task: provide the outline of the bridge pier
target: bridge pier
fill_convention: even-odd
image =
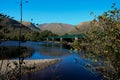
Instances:
[[[48,37],[47,39],[46,37],[47,43],[49,41]]]
[[[75,37],[75,40],[78,41],[78,37]]]
[[[54,38],[52,38],[52,42],[54,42]]]
[[[63,42],[63,38],[60,38],[60,42]]]
[[[77,41],[82,38],[85,38],[85,35],[83,34],[75,34],[77,35],[73,34],[75,35],[70,35],[58,36],[52,36],[46,37],[47,41],[49,40],[50,41],[58,41],[63,42],[63,40],[67,42],[72,41],[73,41],[73,39]]]

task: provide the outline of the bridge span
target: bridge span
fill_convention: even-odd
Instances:
[[[77,40],[85,38],[85,35],[83,34],[76,34],[72,35],[68,35],[58,36],[51,36],[44,38],[48,41],[55,41],[56,40],[62,42],[62,41],[67,39],[68,40]]]

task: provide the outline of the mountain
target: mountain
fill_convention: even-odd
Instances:
[[[89,22],[81,22],[81,23],[77,25],[77,26],[72,28],[69,32],[71,34],[78,34],[82,32],[86,32],[86,31],[90,30],[91,26],[91,23]]]
[[[43,24],[39,25],[39,28],[43,31],[44,30],[48,30],[56,34],[61,35],[68,34],[69,32],[73,27],[73,25],[60,23],[45,23],[47,24]]]

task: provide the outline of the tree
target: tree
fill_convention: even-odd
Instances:
[[[113,3],[112,8],[112,9],[108,11],[103,13],[103,14],[99,16],[91,22],[92,27],[91,28],[88,32],[84,33],[86,36],[86,40],[83,40],[82,43],[86,44],[86,52],[98,57],[102,57],[104,60],[105,63],[106,61],[109,66],[104,66],[105,68],[105,72],[102,73],[106,76],[106,79],[111,80],[119,80],[120,78],[120,9],[119,9],[115,7],[115,3]],[[81,48],[82,50],[83,45],[78,45],[80,49]]]
[[[46,37],[51,36],[55,36],[57,35],[51,32],[52,31],[45,30],[41,32],[42,40]]]

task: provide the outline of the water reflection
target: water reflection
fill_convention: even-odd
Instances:
[[[16,46],[0,46],[0,59],[16,59],[20,57],[23,58],[27,58],[32,56],[32,54],[34,51],[32,48],[28,47],[21,47],[19,51],[19,48]]]
[[[20,54],[16,54],[18,53],[18,50],[16,46],[14,46],[18,44],[15,42],[4,42],[5,45],[7,45],[3,47],[2,45],[0,48],[0,59],[5,59],[9,58],[11,59],[18,58],[19,56],[23,57],[27,59],[35,59],[52,58],[62,58],[62,61],[59,63],[48,68],[44,70],[35,72],[31,74],[30,72],[28,75],[23,76],[22,80],[31,80],[29,79],[36,80],[101,80],[101,77],[96,74],[97,73],[92,72],[90,67],[86,66],[86,64],[92,64],[92,60],[87,58],[86,54],[80,53],[78,53],[74,51],[70,51],[70,46],[58,44],[51,43],[39,42],[27,42],[20,44],[23,46],[21,50],[22,52]],[[4,43],[0,44],[3,45],[3,44]]]
[[[62,56],[60,57],[65,56],[71,55],[69,54],[70,52],[68,49],[64,49],[69,47],[70,46],[66,46],[61,44],[50,43],[46,43],[48,44],[43,44],[42,43],[41,48],[40,47],[38,51],[41,55],[42,54],[46,56],[57,57],[58,57]]]

